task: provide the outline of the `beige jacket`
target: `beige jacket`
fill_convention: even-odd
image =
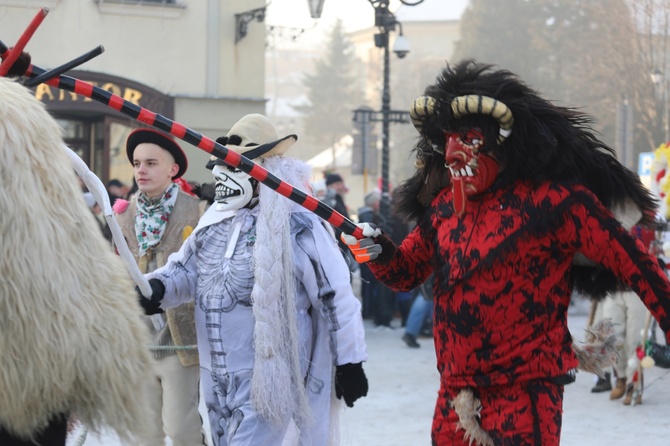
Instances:
[[[180,191],[160,242],[157,246],[150,248],[142,258],[138,258],[138,243],[135,231],[136,198],[133,197],[125,211],[116,215],[117,220],[128,245],[136,260],[142,273],[150,272],[148,267],[155,259],[157,267],[163,266],[171,254],[179,250],[184,240],[197,224],[200,216],[200,199]],[[175,346],[196,345],[196,337],[193,302],[166,311],[167,323]],[[197,349],[176,351],[183,366],[188,366],[198,364],[198,356]]]

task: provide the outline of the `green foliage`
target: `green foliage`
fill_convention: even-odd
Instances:
[[[341,21],[337,20],[329,37],[325,56],[316,62],[314,74],[306,74],[303,81],[306,91],[308,103],[292,107],[303,115],[306,140],[318,144],[320,148],[327,148],[352,132],[352,110],[361,105],[360,101],[364,98],[363,87],[364,78],[361,74],[361,61],[355,57],[353,45],[344,31]]]

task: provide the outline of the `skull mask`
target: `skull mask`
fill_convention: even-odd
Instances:
[[[216,139],[217,143],[238,154],[262,164],[264,158],[275,156],[281,156],[297,140],[297,136],[291,135],[278,139],[277,131],[267,117],[259,114],[248,114],[235,123],[226,136],[222,136]],[[215,209],[219,211],[236,210],[246,207],[252,207],[258,202],[258,181],[239,169],[225,165],[223,159],[214,154],[205,167],[211,169],[215,180]]]
[[[243,171],[233,167],[225,165],[216,165],[211,169],[216,183],[215,190],[215,206],[216,211],[236,210],[240,209],[248,205],[253,198],[255,189],[258,182]]]

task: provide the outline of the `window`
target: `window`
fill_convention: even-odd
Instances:
[[[184,2],[181,0],[93,0],[99,3],[116,3],[138,5],[144,5],[142,4],[151,5],[180,5]]]
[[[186,0],[93,0],[98,6],[98,8],[102,14],[141,16],[171,18],[178,18],[186,7]]]
[[[28,8],[37,11],[42,7],[55,8],[61,0],[0,0],[0,6],[11,6],[15,7]]]

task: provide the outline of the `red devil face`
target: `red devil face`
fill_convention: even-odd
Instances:
[[[454,209],[459,216],[464,212],[468,197],[485,191],[493,184],[500,170],[497,161],[488,153],[480,153],[480,148],[484,147],[484,136],[482,130],[478,128],[471,128],[459,133],[451,132],[444,132],[446,143],[445,157],[446,165],[450,171],[452,183],[454,200]]]

